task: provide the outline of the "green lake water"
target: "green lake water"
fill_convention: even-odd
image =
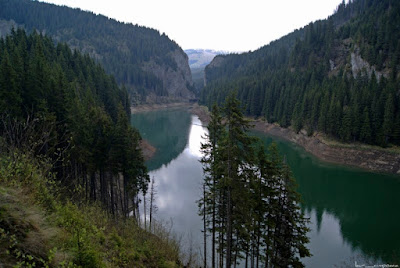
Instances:
[[[325,163],[320,161],[295,144],[254,131],[253,135],[257,136],[267,145],[275,141],[291,168],[298,184],[298,190],[302,196],[302,208],[311,221],[309,234],[310,242],[309,247],[313,256],[302,260],[309,267],[353,267],[357,265],[394,264],[400,265],[400,176],[372,173],[352,168]],[[186,109],[170,109],[134,114],[132,116],[132,125],[139,129],[143,138],[158,149],[156,154],[147,164],[150,171],[150,176],[155,178],[157,189],[157,201],[158,211],[156,217],[161,220],[172,223],[173,230],[184,237],[194,245],[195,250],[202,249],[202,220],[197,214],[197,205],[195,201],[199,199],[201,193],[202,169],[200,162],[200,143],[206,131],[197,117],[189,114]]]

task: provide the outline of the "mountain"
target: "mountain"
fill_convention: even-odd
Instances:
[[[34,31],[29,35],[22,29],[13,30],[10,35],[0,39],[0,224],[0,267],[121,267],[178,267],[180,253],[170,237],[162,238],[156,236],[159,232],[150,233],[138,226],[139,218],[138,208],[139,192],[146,192],[149,188],[149,178],[140,147],[140,133],[130,125],[130,106],[126,89],[118,86],[113,77],[107,74],[101,66],[88,56],[72,50],[64,43],[54,44],[53,40]]]
[[[305,129],[310,136],[315,132],[321,132],[344,142],[359,142],[386,146],[400,144],[400,15],[400,2],[388,0],[353,0],[339,5],[334,14],[327,19],[314,22],[283,37],[253,52],[216,56],[205,69],[205,82],[207,86],[201,91],[201,103],[211,106],[213,102],[221,103],[231,91],[236,91],[247,115],[264,118],[271,123],[275,122],[284,127],[292,127],[296,132]]]
[[[188,55],[189,61],[189,65],[191,69],[200,68],[204,68],[212,61],[215,56],[220,55],[227,54],[227,52],[223,51],[219,51],[208,49],[188,49],[183,51]]]
[[[189,64],[192,74],[192,78],[197,92],[199,93],[204,86],[204,70],[207,65],[212,61],[215,56],[220,55],[227,54],[227,52],[208,49],[188,49],[184,51],[188,56],[189,60]]]
[[[66,42],[69,46],[89,55],[103,65],[108,73],[114,75],[118,84],[123,85],[128,89],[133,103],[166,101],[173,100],[187,100],[194,97],[192,80],[187,56],[179,46],[165,35],[155,30],[141,26],[123,23],[103,16],[76,9],[28,0],[0,0],[0,34],[4,35],[9,32],[11,27],[22,27],[29,31],[35,30],[48,35],[58,42]]]

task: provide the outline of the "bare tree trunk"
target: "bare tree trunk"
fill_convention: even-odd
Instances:
[[[123,187],[124,201],[125,213],[125,217],[129,217],[129,204],[128,193],[127,180],[128,180],[127,176],[125,172],[123,172]],[[132,204],[132,210],[134,210],[134,201]],[[135,212],[132,213],[135,215]]]
[[[118,174],[117,179],[117,189],[119,197],[119,200],[118,199],[117,202],[119,201],[120,205],[121,208],[120,209],[123,216],[126,217],[126,210],[127,210],[125,206],[124,205],[124,199],[121,187],[121,176],[122,175]]]
[[[96,176],[95,172],[92,172],[91,177],[90,198],[94,201],[96,201]]]
[[[139,228],[141,225],[140,219],[140,215],[139,198],[138,193],[136,193],[136,211],[137,209],[136,215]]]
[[[113,177],[111,173],[110,175],[110,185],[111,201],[111,212],[114,217],[115,218],[116,218],[115,215],[115,203],[116,205],[114,198],[114,188]]]
[[[227,223],[226,237],[227,241],[226,250],[226,268],[230,268],[231,266],[231,257],[232,237],[232,224],[231,205],[231,191],[232,190],[228,189],[227,194]],[[229,185],[228,188],[230,188]]]
[[[151,184],[150,197],[150,209],[149,222],[150,232],[152,232],[152,224],[153,214],[155,211],[155,203],[154,205],[155,193],[154,185],[155,181],[153,176]]]
[[[215,253],[216,235],[216,202],[215,183],[215,177],[213,180],[213,196],[212,221],[212,267],[214,268],[215,266]]]
[[[204,182],[203,184],[203,228],[204,234],[203,232],[204,238],[204,268],[208,267],[207,266],[207,234],[206,217],[206,186]]]
[[[146,202],[146,192],[143,192],[143,206],[144,222],[144,229],[147,230],[147,217]]]

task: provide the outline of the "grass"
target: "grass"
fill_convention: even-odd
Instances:
[[[117,219],[110,217],[98,204],[76,204],[63,195],[62,201],[57,197],[62,188],[55,182],[46,162],[23,154],[15,153],[11,155],[0,155],[0,267],[168,267],[181,267],[180,260],[180,248],[179,243],[168,235],[161,227],[159,237],[142,229],[131,219]]]

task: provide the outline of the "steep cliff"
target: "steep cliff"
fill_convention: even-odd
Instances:
[[[176,68],[163,64],[159,64],[155,61],[151,60],[142,64],[142,69],[147,72],[154,74],[157,78],[161,80],[163,88],[168,92],[168,96],[158,96],[155,94],[151,94],[147,95],[146,102],[149,103],[169,101],[186,101],[195,97],[194,93],[191,90],[193,89],[193,85],[191,73],[188,63],[188,57],[181,49],[177,49],[168,53],[168,57],[171,57],[176,64]]]

